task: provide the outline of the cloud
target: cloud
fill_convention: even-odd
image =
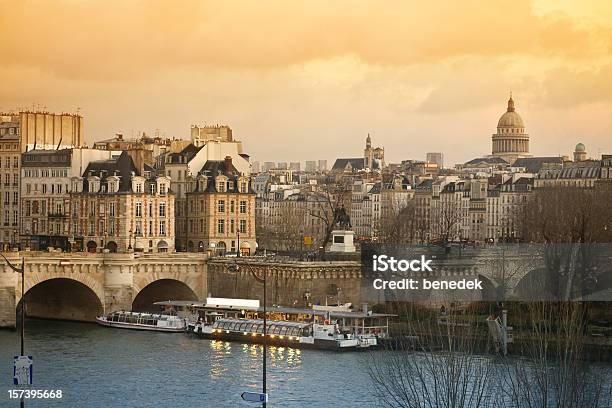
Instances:
[[[568,108],[583,104],[603,102],[612,103],[612,62],[599,68],[584,70],[569,69],[565,67],[560,67],[549,72],[544,82],[544,101],[548,106],[562,108]]]
[[[0,0],[0,25],[4,39],[2,64],[41,68],[58,76],[96,80],[142,79],[161,70],[179,66],[207,68],[217,66],[227,69],[271,69],[341,56],[352,55],[368,64],[393,65],[409,65],[465,56],[544,55],[578,58],[591,58],[608,51],[609,43],[595,40],[592,33],[595,27],[581,27],[564,14],[535,15],[528,0],[507,0],[500,2],[469,0],[462,1],[459,9],[440,2],[351,0],[294,2],[266,0],[256,2],[238,1],[171,1],[80,2],[67,0],[52,2],[16,2]]]

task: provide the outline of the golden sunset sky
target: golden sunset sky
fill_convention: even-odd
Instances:
[[[1,55],[0,60],[0,112],[40,106],[52,111],[75,112],[78,106],[85,119],[87,141],[108,138],[121,131],[128,137],[140,130],[151,134],[157,129],[166,136],[188,138],[190,124],[229,124],[254,160],[287,161],[360,156],[368,131],[375,145],[385,146],[387,163],[411,158],[423,160],[427,151],[443,151],[448,165],[490,153],[490,139],[511,91],[531,137],[531,152],[537,155],[570,154],[576,142],[584,142],[591,156],[612,152],[612,0],[414,1],[266,1],[20,1],[0,0]]]

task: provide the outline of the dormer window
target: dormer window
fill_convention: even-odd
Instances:
[[[152,195],[156,194],[155,193],[156,187],[154,183],[151,183],[149,186],[149,193]]]
[[[160,184],[159,189],[159,193],[162,194],[166,194],[167,192],[167,185],[165,183],[161,183],[163,184]]]
[[[136,183],[135,190],[136,193],[142,193],[143,188],[141,187],[143,187],[141,183]]]

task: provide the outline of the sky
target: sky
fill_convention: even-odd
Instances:
[[[447,166],[490,153],[491,138],[511,92],[531,138],[531,152],[536,155],[571,154],[576,143],[584,142],[591,157],[612,152],[612,3],[608,0],[497,0],[430,1],[320,0],[196,1],[126,0],[121,2],[64,0],[48,1],[24,1],[0,0],[0,111],[38,108],[56,112],[79,112],[84,116],[87,143],[122,133],[128,137],[143,132],[189,139],[191,124],[228,124],[254,161],[299,161],[361,156],[368,132],[375,146],[385,147],[386,162],[425,158],[426,152],[444,152]]]

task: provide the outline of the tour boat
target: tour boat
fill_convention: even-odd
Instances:
[[[286,347],[338,350],[354,350],[372,348],[378,346],[380,340],[388,338],[388,318],[393,315],[374,313],[368,310],[365,304],[362,311],[351,311],[350,304],[338,306],[314,306],[310,308],[294,308],[274,306],[266,308],[266,328],[265,337],[267,344]],[[197,320],[188,320],[187,331],[208,339],[254,343],[262,343],[264,339],[263,309],[257,300],[240,299],[208,298],[206,303],[194,303],[190,306],[197,312]],[[171,307],[173,302],[159,302]]]
[[[187,326],[184,318],[174,315],[142,313],[127,311],[117,311],[106,315],[96,317],[96,322],[101,325],[109,327],[140,330],[145,330],[165,332],[184,332]]]

